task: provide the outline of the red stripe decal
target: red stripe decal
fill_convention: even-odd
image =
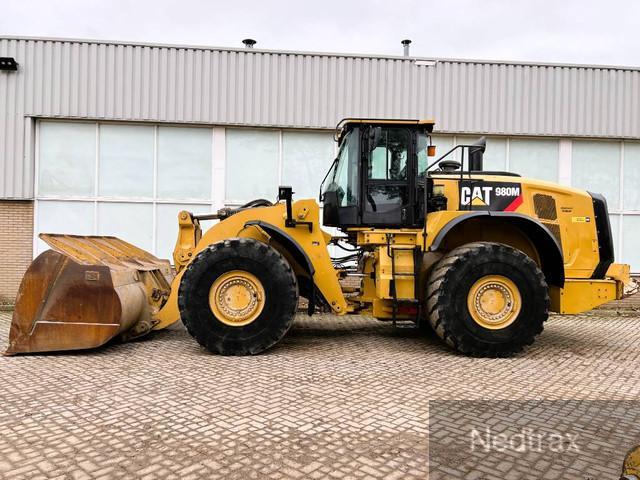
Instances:
[[[520,195],[514,199],[504,210],[505,211],[510,212],[514,211],[523,203],[523,199],[522,195]]]

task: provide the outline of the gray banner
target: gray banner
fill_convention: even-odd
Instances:
[[[485,480],[528,479],[581,479],[618,479],[624,474],[640,479],[640,402],[624,401],[429,401],[429,457],[430,479],[481,479]],[[627,460],[626,472],[622,466],[626,456]],[[634,456],[633,451],[637,446],[639,452]]]

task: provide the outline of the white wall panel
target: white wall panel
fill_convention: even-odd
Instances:
[[[493,138],[489,137],[487,141],[483,162],[485,170],[503,171],[507,170],[507,139],[503,138]]]
[[[94,233],[94,204],[91,202],[67,201],[47,201],[38,201],[36,211],[34,233],[58,233],[82,235],[90,235]],[[34,257],[38,254],[49,248],[44,242],[38,239],[34,253]]]
[[[623,189],[623,208],[626,210],[640,211],[640,143],[634,142],[624,142],[624,166]]]
[[[233,203],[242,203],[259,198],[263,198],[274,201],[277,194],[277,189],[280,178],[280,132],[273,130],[226,129],[226,200]]]
[[[640,272],[640,250],[638,247],[638,238],[640,238],[640,215],[627,215],[623,217],[622,242],[622,250],[621,255],[617,254],[617,259],[620,259],[625,262],[631,264],[631,272]]]
[[[498,137],[486,137],[486,147],[483,159],[483,165],[485,170],[501,171],[505,171],[507,166],[507,139]],[[455,135],[455,141],[456,145],[466,145],[473,144],[482,137],[479,135]],[[466,169],[468,165],[468,153],[465,148],[464,159],[464,165]],[[454,153],[454,158],[460,161],[462,153],[460,149]],[[439,154],[446,153],[442,149]]]
[[[529,177],[543,180],[554,181],[558,181],[559,165],[559,144],[558,140],[516,138],[511,138],[509,142],[509,170],[520,174],[524,177]]]
[[[157,181],[157,198],[172,199],[211,199],[211,194],[212,149],[213,133],[211,128],[198,128],[166,127],[162,126],[158,128]]]
[[[572,185],[596,193],[602,194],[606,197],[609,210],[620,210],[620,205],[619,197],[620,187],[621,142],[587,141],[574,141],[572,148]]]
[[[154,193],[154,174],[155,128],[151,126],[101,124],[99,130],[99,156],[98,195],[109,197],[133,197],[152,198]]]
[[[105,202],[98,202],[97,207],[97,234],[102,235],[115,236],[130,243],[150,252],[154,252],[153,239],[153,204],[147,203]]]
[[[39,195],[54,196],[92,196],[95,189],[96,128],[94,123],[69,122],[44,122],[40,129],[39,172]]]
[[[296,198],[318,198],[320,184],[335,156],[333,136],[327,133],[292,131],[283,131],[282,136],[282,178],[280,184],[292,186]]]

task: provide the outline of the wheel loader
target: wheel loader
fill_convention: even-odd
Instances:
[[[16,301],[7,354],[95,348],[113,339],[131,340],[181,320],[190,334],[208,351],[225,355],[259,354],[278,343],[292,326],[301,296],[306,298],[309,316],[320,309],[338,315],[365,314],[389,322],[414,322],[419,329],[434,331],[450,348],[471,356],[506,357],[518,353],[541,333],[550,311],[574,315],[623,296],[624,285],[629,281],[629,265],[616,264],[606,201],[601,195],[520,176],[516,173],[483,170],[484,138],[470,145],[458,145],[436,159],[432,140],[433,120],[345,119],[338,124],[334,137],[340,148],[320,187],[320,206],[313,198],[294,201],[291,187],[280,187],[276,203],[259,199],[238,208],[225,208],[214,214],[197,216],[185,211],[179,213],[179,231],[172,264],[115,237],[42,234],[41,238],[52,248],[36,258],[24,276]],[[336,227],[338,235],[331,236],[322,227]],[[204,233],[201,223],[215,221]]]

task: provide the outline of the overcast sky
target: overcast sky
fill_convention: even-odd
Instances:
[[[412,38],[411,54],[416,56],[607,64],[640,66],[640,1],[546,0],[437,0],[319,0],[314,1],[294,0],[208,0],[0,0],[0,34],[119,40],[180,44],[241,47],[241,39],[249,37],[258,40],[256,48],[401,55],[400,39]]]

